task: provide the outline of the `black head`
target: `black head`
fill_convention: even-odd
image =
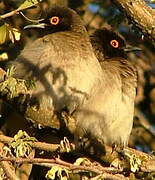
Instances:
[[[99,51],[99,53],[102,53],[105,59],[106,58],[117,57],[121,57],[126,58],[126,52],[123,50],[127,47],[126,46],[124,39],[119,35],[115,32],[104,28],[105,29],[100,29],[96,30],[92,36],[91,37],[91,42],[94,49],[95,50]]]
[[[74,11],[72,9],[59,6],[55,6],[45,12],[43,12],[43,16],[42,14],[43,19],[39,20],[39,23],[34,25],[29,25],[24,28],[42,28],[42,31],[47,34],[56,32],[67,31],[84,32],[85,32],[85,27],[84,29],[83,23],[80,18],[78,14]]]

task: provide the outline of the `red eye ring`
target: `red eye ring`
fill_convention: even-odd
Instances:
[[[55,16],[53,16],[53,17],[49,19],[51,24],[53,25],[57,25],[58,24],[60,20],[59,17]]]
[[[112,47],[117,48],[119,47],[119,42],[116,40],[111,40],[110,43]]]

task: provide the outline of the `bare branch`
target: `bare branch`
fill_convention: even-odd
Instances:
[[[14,15],[16,14],[20,14],[19,13],[17,10],[13,10],[13,11],[7,13],[3,15],[0,15],[0,19],[4,19]]]
[[[12,158],[6,157],[2,157],[1,156],[0,161],[9,161],[19,163],[30,163],[40,165],[44,164],[44,166],[49,167],[55,166],[56,165],[61,167],[66,168],[74,172],[83,171],[89,171],[98,174],[102,174],[106,172],[107,173],[111,173],[115,174],[123,172],[122,171],[116,168],[110,167],[105,167],[99,166],[92,164],[92,166],[75,165],[64,161],[60,159],[56,158],[57,159],[50,159],[34,158],[30,158],[32,159],[26,158]]]

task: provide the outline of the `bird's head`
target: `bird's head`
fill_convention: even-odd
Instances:
[[[119,57],[126,58],[127,56],[127,52],[135,50],[139,50],[139,48],[130,46],[127,46],[125,40],[117,33],[108,29],[104,28],[103,29],[99,29],[95,31],[93,35],[91,37],[91,41],[94,48],[95,50],[97,45],[97,49],[102,53],[103,53],[105,58]]]
[[[48,33],[46,34],[51,33],[65,31],[85,32],[85,27],[84,29],[83,23],[81,20],[81,19],[77,13],[73,10],[72,9],[59,6],[54,6],[48,10],[44,12],[43,11],[42,19],[38,20],[38,23],[25,26],[24,29],[31,28],[39,28],[43,29],[41,30]]]

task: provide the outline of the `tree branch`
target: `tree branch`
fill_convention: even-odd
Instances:
[[[50,144],[42,142],[30,142],[30,146],[37,149],[43,150],[48,152],[52,152],[58,150],[56,149],[60,148],[60,145],[58,144]],[[12,142],[13,142],[14,138],[8,137],[9,136],[0,135],[0,142],[7,143],[8,144]]]
[[[13,180],[18,180],[20,179],[16,176],[14,167],[9,164],[9,162],[1,161],[0,162],[0,166],[3,170],[8,179]],[[3,148],[4,144],[2,143],[0,143],[0,156],[2,156],[3,152]]]
[[[117,5],[123,9],[128,17],[137,27],[141,29],[143,33],[147,35],[151,40],[154,45],[155,45],[155,11],[150,7],[146,4],[144,0],[112,0],[113,3]]]
[[[54,159],[50,159],[34,158],[30,159],[26,158],[12,158],[2,157],[1,156],[0,161],[10,161],[18,163],[30,163],[42,166],[50,167],[50,168],[54,166],[58,166],[62,168],[65,168],[72,171],[74,173],[78,173],[80,171],[88,171],[94,173],[98,175],[102,175],[105,179],[105,177],[108,178],[112,177],[110,178],[114,179],[119,180],[122,179],[120,178],[127,179],[129,178],[125,178],[123,175],[117,174],[122,172],[123,171],[117,168],[111,167],[103,167],[99,165],[94,165],[92,162],[92,164],[88,166],[80,165],[75,165],[64,161],[58,158]],[[114,175],[115,173],[115,177]]]
[[[141,159],[140,171],[145,172],[150,172],[155,171],[155,157],[151,155],[145,153],[131,148],[123,148],[125,149],[121,152],[114,151],[113,154],[110,147],[106,146],[105,145],[105,150],[106,154],[100,155],[102,154],[97,155],[97,153],[95,156],[100,159],[104,161],[109,163],[109,164],[113,162],[115,159],[120,158],[120,155],[125,157],[125,160],[121,159],[121,165],[123,168],[127,168],[130,169],[130,163],[129,165],[130,158],[128,161],[126,158],[127,154],[129,156],[135,155],[140,161]],[[30,145],[34,148],[35,148],[46,151],[52,152],[56,150],[61,147],[59,144],[50,144],[42,142],[34,142]],[[13,138],[2,135],[0,135],[0,142],[6,143],[10,144],[13,140]],[[11,159],[15,161],[21,162],[22,159],[18,158],[20,159]],[[32,160],[30,159],[26,160],[25,158],[24,162],[29,162]],[[5,158],[1,158],[0,161],[6,160],[5,159]],[[52,162],[50,163],[56,163],[51,160]],[[74,148],[74,146],[72,143],[72,147]],[[66,163],[68,164],[67,161]],[[8,158],[7,160],[9,160]],[[36,163],[38,163],[37,161]]]

